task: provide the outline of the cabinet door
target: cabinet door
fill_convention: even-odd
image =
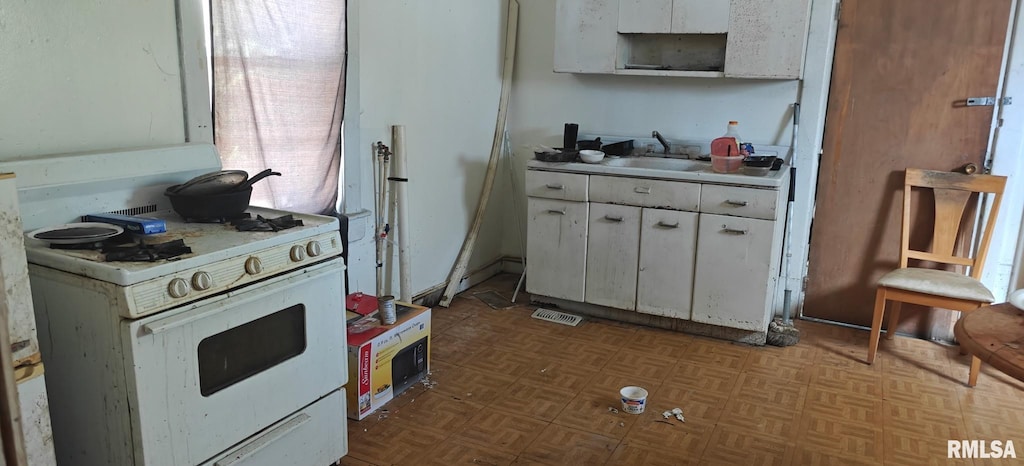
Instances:
[[[623,33],[671,33],[673,0],[619,0],[618,19],[618,32]]]
[[[637,207],[595,203],[591,203],[588,231],[588,244],[586,258],[586,302],[620,309],[635,310],[639,249],[641,208]]]
[[[698,231],[698,213],[653,209],[643,209],[641,224],[639,267],[638,271],[636,309],[639,312],[682,319],[690,319],[695,255]]]
[[[729,77],[791,79],[800,79],[810,14],[810,0],[731,0],[724,73]]]
[[[556,15],[554,63],[554,71],[559,72],[592,73],[614,73],[617,50],[617,36],[618,0],[556,0]]]
[[[754,331],[766,331],[769,318],[768,314],[770,301],[769,290],[773,290],[777,277],[771,276],[771,250],[774,221],[733,217],[711,214],[701,214],[699,220],[698,247],[695,270],[692,321]]]
[[[576,301],[583,301],[586,265],[588,203],[534,198],[528,198],[527,268],[526,291],[539,295]]]
[[[671,24],[671,32],[677,34],[723,34],[728,32],[729,22],[730,0],[674,0],[672,5]]]

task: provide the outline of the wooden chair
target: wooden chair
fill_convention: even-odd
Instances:
[[[887,338],[893,338],[899,321],[900,307],[903,302],[964,312],[968,312],[995,301],[992,293],[979,281],[1006,182],[1006,177],[989,175],[971,175],[907,168],[905,176],[900,262],[900,268],[886,274],[879,280],[868,351],[867,364],[873,363],[878,345],[886,302],[894,300],[887,326]],[[911,195],[913,188],[932,189],[935,202],[935,219],[930,251],[910,250],[911,224]],[[994,195],[986,222],[974,257],[957,255],[955,251],[960,237],[958,233],[963,223],[968,228],[974,229],[974,221],[964,222],[964,215],[969,201],[974,193]],[[969,267],[969,275],[943,270],[908,267],[909,259]],[[975,387],[980,367],[980,359],[972,357],[968,386]]]

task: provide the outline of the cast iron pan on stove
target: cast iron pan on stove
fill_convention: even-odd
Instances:
[[[186,219],[221,219],[234,217],[240,215],[248,208],[252,192],[252,185],[257,182],[269,176],[280,176],[281,174],[270,169],[266,169],[241,184],[226,191],[209,194],[193,194],[183,193],[178,190],[179,185],[170,186],[164,193],[170,200],[173,210]]]

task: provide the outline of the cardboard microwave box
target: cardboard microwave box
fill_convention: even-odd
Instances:
[[[429,347],[431,310],[425,307],[396,302],[397,323],[383,326],[375,313],[351,320],[347,326],[347,345],[349,376],[346,388],[348,415],[351,419],[361,420],[380,408],[407,388],[421,379],[429,370]]]

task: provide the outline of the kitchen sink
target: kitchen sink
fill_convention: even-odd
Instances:
[[[710,168],[710,162],[703,162],[691,160],[667,158],[643,157],[624,157],[622,158],[608,158],[601,164],[612,167],[621,167],[679,171],[699,171]]]

